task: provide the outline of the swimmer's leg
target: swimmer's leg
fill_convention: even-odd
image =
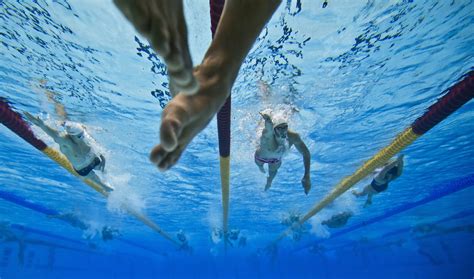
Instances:
[[[369,194],[368,192],[366,203],[365,201],[364,207],[367,207],[372,204],[372,200],[373,194],[371,191]]]
[[[151,161],[163,170],[169,169],[176,163],[184,150],[194,137],[205,128],[224,103],[229,95],[243,61],[265,24],[279,5],[282,0],[264,0],[260,1],[248,0],[226,0],[223,12],[216,34],[200,66],[195,69],[194,74],[199,82],[199,91],[194,95],[190,95],[179,93],[168,104],[162,114],[162,121],[160,129],[160,145],[154,147],[150,156]]]
[[[277,173],[277,172],[281,165],[281,162],[273,164],[268,164],[269,174],[269,175],[267,178],[267,182],[265,187],[265,191],[267,191],[271,186],[273,180]]]
[[[258,167],[259,169],[262,173],[266,173],[265,169],[264,168],[264,163],[261,162],[255,159],[255,163]]]
[[[364,187],[362,191],[358,192],[356,190],[352,190],[352,194],[357,197],[361,197],[367,195],[371,192],[370,185],[368,185]]]
[[[110,192],[114,190],[115,189],[111,186],[101,181],[101,180],[94,171],[92,171],[84,178],[87,178],[95,182],[101,186],[105,191]]]
[[[105,172],[105,166],[106,160],[104,156],[102,155],[98,156],[100,157],[100,161],[101,161],[99,165],[98,164],[97,169],[101,171],[101,172]]]

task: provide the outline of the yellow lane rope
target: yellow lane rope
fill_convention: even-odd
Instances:
[[[350,176],[345,178],[335,186],[331,192],[324,198],[320,202],[315,204],[311,210],[296,224],[294,226],[289,228],[281,234],[275,239],[274,244],[275,244],[289,234],[294,227],[300,226],[345,192],[357,183],[373,172],[376,168],[381,166],[396,154],[408,146],[420,136],[414,133],[411,127],[409,127],[401,133],[387,146],[381,150],[370,159],[367,161],[357,170]]]
[[[228,230],[228,221],[229,207],[230,185],[230,156],[226,157],[220,157],[220,162],[221,184],[222,197],[223,215],[223,231],[225,235],[227,234]]]
[[[89,179],[83,177],[78,174],[74,169],[72,165],[69,161],[63,154],[56,150],[50,147],[47,147],[41,151],[54,161],[72,174],[79,178],[86,184],[95,190],[100,193],[105,197],[109,197],[109,193],[105,189],[95,182]],[[161,235],[168,240],[179,246],[180,244],[175,240],[167,233],[163,231],[160,227],[148,218],[148,217],[125,204],[122,204],[122,206],[126,211],[146,225]]]

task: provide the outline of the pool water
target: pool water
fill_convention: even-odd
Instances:
[[[58,125],[66,113],[69,120],[82,123],[94,140],[94,146],[105,155],[107,172],[103,178],[116,188],[107,199],[76,178],[3,125],[0,125],[0,279],[23,278],[473,278],[474,234],[474,101],[469,102],[401,152],[405,156],[402,176],[390,183],[386,191],[374,196],[372,205],[364,207],[365,198],[355,198],[349,190],[274,246],[275,239],[288,228],[288,218],[300,218],[329,193],[344,178],[349,176],[419,117],[452,86],[461,81],[474,66],[474,1],[436,0],[328,1],[327,8],[322,8],[323,1],[284,0],[260,35],[244,63],[232,91],[230,203],[229,227],[235,236],[227,241],[222,236],[222,214],[217,127],[215,118],[190,144],[177,165],[167,172],[161,172],[147,160],[151,148],[158,143],[161,112],[170,99],[166,67],[144,38],[137,34],[110,0],[40,0],[30,1],[0,0],[0,100],[15,112],[36,114],[51,125]],[[266,179],[253,162],[261,124],[260,111],[266,109],[287,118],[291,130],[298,132],[310,151],[312,190],[305,196],[300,182],[304,170],[302,157],[294,147],[287,153],[270,190],[264,191]],[[211,40],[208,0],[184,0],[193,63],[199,64]],[[179,247],[127,212],[123,204],[130,210],[146,216],[174,240],[183,235],[191,248]],[[344,227],[331,228],[320,223],[341,212],[352,212]],[[36,126],[31,130],[49,146],[58,149],[57,144]],[[371,182],[371,174],[353,187],[358,190]]]

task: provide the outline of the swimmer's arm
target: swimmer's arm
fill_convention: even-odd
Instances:
[[[377,178],[382,179],[384,182],[387,172],[389,172],[391,169],[399,164],[398,160],[395,160],[389,163],[385,166],[383,168],[380,172],[376,177]]]
[[[310,173],[310,154],[309,150],[305,144],[302,140],[298,133],[292,132],[293,131],[288,131],[288,135],[290,143],[291,144],[289,145],[294,144],[297,150],[302,154],[304,163],[305,173],[305,177],[309,177]]]
[[[397,171],[397,177],[401,176],[402,172],[403,172],[404,164],[404,159],[403,161],[404,155],[399,155],[397,159],[397,161],[396,161],[398,166],[396,167],[398,168]]]
[[[47,134],[51,137],[52,137],[55,142],[60,143],[63,139],[60,135],[58,131],[52,128],[43,122],[41,123],[43,124],[38,126]]]
[[[61,137],[58,131],[52,128],[46,124],[43,120],[36,116],[34,116],[27,112],[24,112],[25,115],[27,119],[40,128],[47,134],[51,137],[57,142],[59,140],[61,140]]]
[[[262,130],[262,135],[263,137],[272,138],[273,136],[273,123],[269,115],[265,113],[261,112],[260,113],[265,122],[265,125],[263,131]]]

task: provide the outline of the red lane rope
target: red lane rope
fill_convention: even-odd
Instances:
[[[211,24],[211,28],[212,36],[213,38],[218,25],[223,9],[225,2],[225,0],[210,0],[210,8]]]
[[[231,134],[230,130],[231,114],[231,97],[229,96],[223,106],[219,111],[217,115],[218,132],[219,148],[219,152],[221,157],[226,157],[230,156],[230,146]],[[223,9],[226,0],[210,0],[210,7],[211,25],[212,37],[214,37]]]
[[[433,105],[428,108],[427,112],[415,121],[412,125],[412,129],[414,133],[421,135],[425,133],[447,117],[474,97],[474,71],[471,71],[459,82],[448,90],[448,93],[446,94]]]
[[[0,100],[0,122],[8,128],[40,151],[44,150],[48,146],[44,142],[36,137],[31,130],[29,126],[22,118],[19,113],[13,111],[7,102],[1,99]]]

